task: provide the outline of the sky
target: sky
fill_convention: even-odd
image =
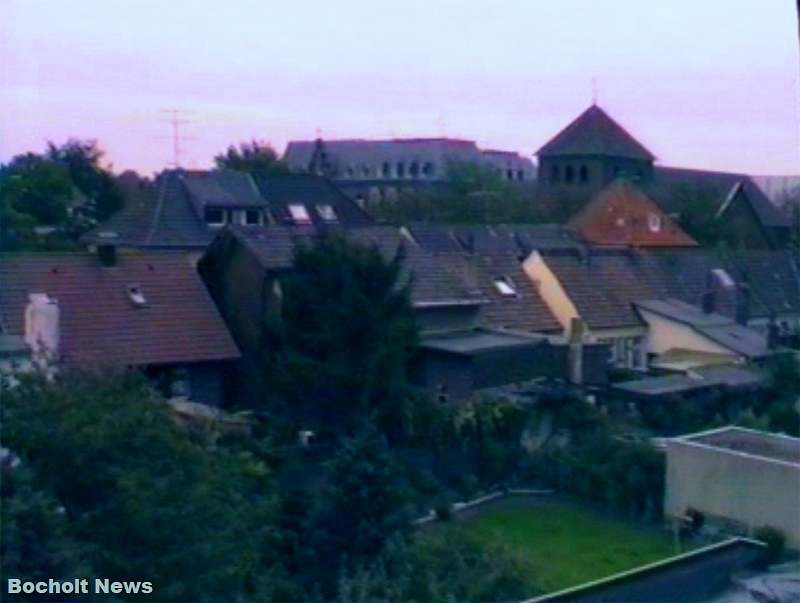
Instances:
[[[281,1],[275,0],[0,0],[0,163],[24,151],[41,151],[48,139],[60,144],[70,137],[97,139],[116,171],[132,168],[148,175],[172,162],[171,127],[163,110],[178,108],[184,118],[181,165],[203,168],[230,143],[252,139],[267,141],[280,151],[291,139],[447,136],[477,140],[481,147],[511,150],[530,155],[592,102],[594,87],[597,101],[656,155],[660,164],[764,174],[800,174],[800,67],[796,0],[516,0],[392,0]]]

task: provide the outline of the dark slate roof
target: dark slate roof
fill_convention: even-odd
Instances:
[[[709,290],[709,275],[713,269],[723,269],[739,285],[746,285],[750,292],[750,315],[754,318],[767,318],[773,315],[800,313],[800,256],[792,250],[776,251],[746,250],[729,251],[696,248],[692,249],[652,249],[642,255],[654,272],[659,273],[667,289],[669,296],[697,306],[701,305],[703,294]],[[735,306],[733,298],[726,296],[717,296],[717,311],[728,317],[735,317]]]
[[[577,248],[579,244],[572,233],[562,225],[554,224],[541,224],[537,225],[515,225],[510,227],[513,231],[519,248],[523,256],[527,256],[534,250],[544,250]]]
[[[643,322],[632,307],[635,301],[667,297],[667,291],[662,276],[652,270],[643,253],[631,250],[597,249],[559,250],[541,251],[542,258],[558,280],[580,315],[592,329],[599,329],[643,326]]]
[[[255,208],[264,207],[265,203],[249,174],[230,170],[215,170],[211,171],[187,171],[180,174],[192,201],[200,209],[207,207],[251,207]]]
[[[371,224],[373,219],[352,200],[337,189],[329,180],[313,175],[292,174],[253,178],[249,175],[231,171],[211,172],[185,172],[172,170],[163,172],[155,184],[139,189],[126,188],[126,207],[83,237],[86,243],[99,243],[112,241],[121,246],[147,248],[205,249],[219,230],[204,223],[204,207],[255,207],[267,210],[272,220],[280,224],[290,224],[288,205],[292,203],[302,203],[307,209],[313,225],[318,228],[336,228],[342,226],[359,226]],[[336,222],[325,222],[315,208],[321,205],[330,205],[336,214]],[[112,238],[105,236],[111,233],[117,234]]]
[[[562,327],[540,295],[535,285],[524,271],[515,254],[511,253],[482,253],[465,257],[464,261],[470,263],[476,270],[476,284],[482,295],[491,301],[482,308],[480,320],[486,327],[528,332],[549,333],[560,332]],[[507,278],[517,292],[516,296],[503,296],[494,284],[497,278]]]
[[[288,209],[290,204],[301,204],[305,206],[314,224],[324,225],[331,224],[323,219],[318,210],[320,205],[329,205],[336,214],[336,223],[354,226],[370,225],[374,222],[371,216],[328,179],[312,174],[288,174],[284,175],[254,175],[256,186],[267,203],[273,220],[278,224],[293,223]]]
[[[728,252],[727,256],[738,279],[747,284],[755,301],[754,306],[763,308],[762,315],[777,315],[791,313],[800,313],[800,253],[791,250],[775,251],[746,250]]]
[[[766,383],[766,377],[760,372],[736,366],[717,366],[696,369],[692,371],[693,375],[670,375],[658,377],[652,377],[613,384],[612,388],[643,397],[654,397],[691,392],[712,387],[745,388],[758,387]]]
[[[98,226],[83,237],[84,241],[90,243],[114,242],[121,246],[145,248],[205,249],[216,233],[206,225],[198,213],[182,180],[178,171],[168,171],[161,174],[156,183],[135,195],[126,195],[126,206],[106,222]],[[110,238],[103,235],[112,233],[117,235]]]
[[[436,253],[447,252],[460,252],[464,250],[451,228],[446,225],[425,223],[411,223],[405,227],[413,239],[419,246],[428,251]]]
[[[537,155],[542,156],[577,155],[599,155],[634,158],[651,161],[655,158],[647,149],[597,105],[592,105],[572,122],[538,150]]]
[[[528,336],[488,330],[475,330],[473,331],[454,332],[439,334],[434,334],[423,336],[420,343],[421,348],[461,355],[471,356],[501,350],[536,347],[549,340],[545,338]]]
[[[239,352],[195,268],[185,253],[148,251],[118,254],[117,266],[104,268],[93,253],[48,253],[0,254],[0,310],[11,334],[24,335],[24,315],[29,293],[45,293],[58,300],[60,309],[61,358],[64,365],[85,367],[111,363],[127,366],[197,362],[233,359],[239,357]],[[137,284],[147,300],[146,307],[137,307],[128,297],[127,288]]]
[[[750,358],[757,358],[765,356],[769,353],[765,336],[753,329],[736,324],[733,320],[717,313],[706,313],[696,306],[674,299],[668,298],[636,301],[636,306],[687,326],[709,339],[737,354]]]
[[[754,184],[749,178],[735,183],[717,212],[717,219],[724,220],[727,210],[735,203],[748,203],[761,224],[768,228],[791,228],[790,219],[780,211],[767,197],[756,184]]]

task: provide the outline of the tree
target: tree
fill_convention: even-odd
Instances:
[[[90,200],[88,211],[92,220],[101,221],[105,220],[124,206],[122,195],[115,182],[109,167],[101,165],[104,153],[98,146],[96,140],[80,140],[71,138],[60,147],[49,141],[45,156],[50,160],[63,166],[67,169],[76,188]]]
[[[288,167],[279,157],[277,153],[268,143],[253,140],[249,142],[241,142],[238,146],[230,145],[225,152],[215,156],[214,161],[217,169],[228,169],[251,173],[268,174],[284,174],[289,172]]]
[[[206,601],[239,600],[245,596],[269,600],[270,579],[278,566],[273,552],[273,505],[268,471],[255,459],[243,452],[220,446],[205,433],[187,431],[138,376],[62,375],[56,384],[34,379],[4,394],[3,439],[33,471],[38,485],[60,502],[77,538],[91,550],[91,564],[97,575],[117,579],[145,579],[153,581],[159,601]]]
[[[403,410],[407,387],[407,368],[416,343],[417,331],[410,300],[410,282],[404,277],[402,252],[387,260],[376,248],[359,245],[338,236],[332,236],[296,250],[291,274],[281,280],[282,308],[280,315],[266,324],[265,349],[268,354],[266,367],[277,390],[284,396],[290,412],[313,428],[336,433],[352,432],[373,420],[386,420]]]
[[[447,172],[444,181],[419,190],[404,192],[395,201],[388,201],[374,209],[383,218],[396,221],[431,221],[457,223],[490,223],[538,221],[539,216],[534,210],[531,200],[522,190],[507,183],[493,167],[472,162],[450,161],[447,165]]]

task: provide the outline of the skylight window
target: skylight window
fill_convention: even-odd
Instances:
[[[648,216],[648,225],[651,232],[659,232],[661,229],[661,219],[659,215],[655,213],[650,213]]]
[[[290,204],[288,208],[292,219],[295,223],[300,224],[311,224],[311,218],[307,209],[305,205],[299,204]]]
[[[714,276],[720,283],[723,287],[728,288],[734,288],[735,284],[734,280],[726,270],[721,268],[716,268],[711,271]]]
[[[136,284],[131,284],[126,287],[126,291],[129,298],[133,304],[137,307],[146,307],[148,303],[140,285]]]
[[[338,219],[336,213],[334,209],[331,205],[327,204],[316,205],[316,210],[319,215],[324,221],[329,222],[336,222]]]
[[[507,297],[517,296],[517,292],[516,288],[511,280],[507,277],[495,278],[494,283],[495,287],[502,296]]]

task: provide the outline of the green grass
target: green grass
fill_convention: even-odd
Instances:
[[[675,554],[671,538],[667,532],[657,527],[639,525],[585,509],[573,504],[559,501],[545,502],[512,499],[488,508],[469,519],[460,520],[442,529],[449,530],[464,530],[484,541],[502,544],[517,554],[530,569],[531,585],[549,592],[573,586],[666,558]]]

